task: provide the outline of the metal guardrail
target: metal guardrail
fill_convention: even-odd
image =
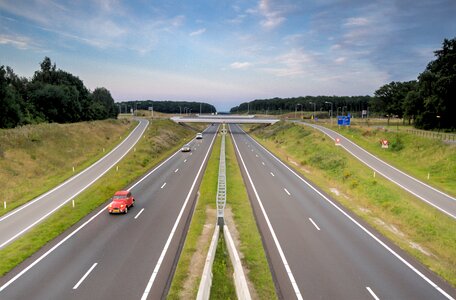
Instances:
[[[217,223],[220,227],[224,225],[224,211],[226,204],[226,171],[225,148],[225,139],[226,133],[225,124],[223,124],[222,133],[222,137],[220,154],[219,169],[218,177],[217,200],[216,198],[217,204]]]
[[[209,299],[212,282],[212,267],[216,251],[220,228],[223,228],[224,235],[230,257],[234,270],[234,274],[233,274],[237,297],[243,300],[250,300],[251,298],[246,279],[240,259],[228,228],[224,223],[224,211],[226,204],[226,195],[227,191],[226,186],[226,171],[225,148],[225,141],[226,133],[225,124],[223,124],[222,133],[222,138],[220,155],[217,196],[216,200],[217,208],[217,224],[212,239],[206,260],[197,296],[197,300],[205,300]]]
[[[212,278],[213,276],[212,271],[212,267],[215,256],[220,231],[219,226],[215,226],[214,234],[213,234],[211,242],[205,264],[198,291],[196,300],[205,300],[209,299],[210,294],[210,290],[212,283]]]

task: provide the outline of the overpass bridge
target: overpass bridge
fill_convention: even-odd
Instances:
[[[216,123],[221,124],[219,123],[232,124],[273,124],[279,121],[279,119],[267,118],[258,118],[253,115],[197,115],[195,116],[185,116],[173,117],[170,119],[177,123]]]

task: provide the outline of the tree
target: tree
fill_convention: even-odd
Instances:
[[[22,100],[14,87],[8,83],[7,72],[4,66],[0,66],[0,128],[12,128],[22,123],[23,119],[23,115],[21,110],[21,106]]]
[[[418,79],[419,83],[418,89],[421,100],[424,106],[422,113],[417,117],[416,126],[420,128],[428,129],[435,128],[446,128],[452,130],[456,130],[456,118],[453,116],[456,111],[456,37],[450,40],[445,39],[441,50],[434,51],[436,59],[428,64],[425,71],[419,75]]]
[[[100,88],[96,88],[91,95],[91,103],[89,108],[89,112],[91,119],[100,119],[113,118],[117,118],[118,110],[110,93],[106,88],[102,87]]]
[[[391,116],[397,116],[400,118],[402,118],[404,114],[404,103],[408,93],[411,91],[416,89],[416,81],[402,82],[394,82],[384,85],[374,92],[376,97],[375,104],[377,111],[382,111],[388,115],[388,121]]]

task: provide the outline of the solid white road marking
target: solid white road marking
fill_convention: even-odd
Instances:
[[[187,162],[187,158],[186,160],[185,158],[184,163]]]
[[[447,293],[443,289],[422,273],[406,260],[382,241],[366,228],[363,226],[346,212],[338,206],[309,183],[279,159],[263,146],[251,137],[246,134],[249,138],[280,164],[286,168],[300,180],[319,195],[341,213],[379,244],[405,265],[438,291],[444,296],[448,299],[455,299]],[[241,127],[241,131],[245,132]]]
[[[33,223],[28,226],[12,237],[0,245],[0,249],[14,240],[21,235],[56,211],[61,207],[67,203],[72,200],[105,174],[118,162],[129,152],[136,142],[131,145],[131,146],[127,152],[123,155],[107,169],[97,177],[65,201],[53,209]],[[41,199],[45,196],[62,186],[73,180],[73,179],[77,177],[81,174],[90,169],[95,165],[96,165],[112,152],[119,147],[120,147],[121,143],[109,153],[104,157],[91,166],[86,169],[82,172],[48,192],[34,200],[22,206],[13,212],[9,215],[0,218],[0,222],[35,202]],[[147,127],[146,126],[140,136],[143,134]],[[132,131],[129,136],[133,133]]]
[[[310,222],[314,225],[316,229],[320,231],[320,229],[316,223],[314,222],[312,218],[309,218]]]
[[[36,265],[50,254],[56,249],[81,230],[92,221],[102,213],[106,212],[108,205],[102,208],[93,216],[63,239],[50,249],[24,269],[2,286],[0,288],[0,292],[6,288],[13,283],[28,271]],[[126,190],[130,191],[148,177],[170,160],[180,152],[179,150],[165,160],[132,186]]]
[[[257,159],[259,157],[257,153],[256,155]]]
[[[173,172],[176,173],[177,173],[179,169],[177,169]]]
[[[285,188],[284,187],[284,191],[290,196],[291,195],[289,191]]]
[[[85,274],[77,283],[73,288],[73,290],[77,289],[79,286],[93,270],[97,265],[97,263],[94,263],[92,266]]]
[[[185,209],[195,186],[198,178],[204,166],[216,137],[218,135],[214,135],[214,136],[210,145],[197,174],[189,191],[179,214],[176,220],[166,243],[163,249],[155,267],[152,273],[141,298],[141,300],[146,300],[148,296],[161,266],[163,260],[166,254],[174,235],[182,216]]]
[[[134,218],[135,219],[137,219],[144,210],[144,208],[142,208],[139,212]]]
[[[262,165],[265,165],[264,161],[263,163],[262,161]]]
[[[240,160],[243,166],[250,183],[253,189],[255,196],[260,207],[273,239],[280,256],[283,265],[285,269],[289,279],[291,283],[296,296],[298,300],[302,300],[303,299],[300,291],[287,260],[276,235],[265,209],[256,189],[255,185],[253,183],[252,179],[243,159],[233,135],[230,135],[234,143],[236,150],[239,155]],[[230,129],[230,124],[229,127]]]
[[[274,177],[275,177],[274,173],[270,172],[270,174]]]
[[[0,218],[0,222],[8,218],[29,206],[45,197],[56,190],[65,185],[69,183],[83,174],[87,172],[95,166],[99,164],[104,160],[112,153],[124,144],[128,139],[132,135],[133,135],[136,130],[141,124],[140,122],[131,133],[127,137],[123,142],[119,144],[107,154],[93,164],[76,175],[40,196],[29,202],[23,205],[6,215]],[[103,175],[110,169],[127,154],[136,143],[139,139],[144,133],[144,132],[148,127],[149,122],[147,120],[147,124],[137,139],[120,159],[114,162],[107,168],[108,170],[102,174],[89,184],[91,184]],[[73,198],[69,198],[64,204],[71,200]],[[83,190],[87,188],[89,186],[84,186]],[[6,243],[0,246],[1,249]],[[83,191],[81,190],[78,194]],[[55,210],[51,211],[54,212]],[[22,234],[23,232],[19,233]]]
[[[366,287],[366,288],[368,291],[372,296],[375,300],[379,300],[379,299],[375,293],[374,293],[370,287]]]
[[[166,182],[161,186],[161,190],[162,189],[166,186]]]

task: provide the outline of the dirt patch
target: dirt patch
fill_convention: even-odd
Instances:
[[[225,223],[227,226],[229,230],[234,243],[241,261],[243,261],[243,254],[240,250],[240,236],[235,224],[233,217],[233,214],[231,209],[228,205],[225,209],[224,213],[225,219]],[[247,282],[250,294],[252,299],[256,300],[260,298],[259,297],[252,282],[249,279],[248,275],[249,271],[247,267],[243,264],[243,268],[244,272]]]
[[[338,189],[334,188],[330,188],[330,191],[337,196],[341,196],[343,197],[347,200],[351,200],[348,196],[340,192]]]
[[[203,271],[207,255],[207,252],[213,235],[216,222],[216,209],[206,208],[206,223],[201,234],[198,239],[195,252],[192,257],[189,266],[189,271],[190,269],[189,275],[186,279],[183,284],[183,288],[178,296],[182,299],[189,299],[193,298],[193,292],[197,286],[196,286],[198,278],[200,278]]]

